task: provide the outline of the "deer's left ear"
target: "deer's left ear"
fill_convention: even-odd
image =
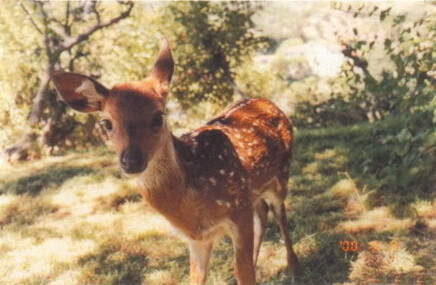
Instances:
[[[61,72],[57,72],[52,75],[52,79],[58,92],[67,104],[74,109],[81,112],[90,112],[101,111],[103,102],[109,93],[109,90],[101,84],[89,77],[80,74]]]
[[[158,86],[158,93],[165,98],[169,92],[169,88],[171,80],[174,70],[174,62],[172,56],[171,49],[168,41],[165,37],[162,41],[160,49],[159,54],[156,61],[151,75],[158,81],[160,86]]]

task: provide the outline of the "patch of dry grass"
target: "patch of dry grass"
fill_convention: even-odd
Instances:
[[[338,232],[356,233],[373,232],[378,232],[376,233],[391,231],[396,231],[403,230],[409,228],[413,225],[413,221],[409,218],[403,219],[398,219],[392,216],[388,208],[389,207],[379,207],[372,210],[362,213],[357,219],[345,221],[338,224],[337,229]]]
[[[294,249],[298,256],[300,256],[303,258],[310,255],[310,254],[319,250],[319,246],[320,246],[315,237],[315,234],[310,234],[312,235],[307,235],[299,240],[294,246]]]
[[[167,285],[175,285],[180,283],[180,281],[174,278],[168,270],[156,270],[148,274],[145,278],[145,282],[146,284]]]
[[[322,152],[314,154],[314,159],[317,160],[322,160],[331,159],[339,155],[338,154],[334,149],[327,149]]]
[[[24,281],[36,278],[48,278],[52,273],[56,264],[68,262],[74,262],[80,256],[88,252],[94,248],[95,244],[92,240],[87,240],[75,241],[68,237],[58,238],[48,238],[40,243],[28,238],[22,239],[18,236],[12,236],[8,235],[8,243],[12,244],[11,249],[3,253],[0,262],[2,265],[0,271],[0,280],[6,284],[19,284]]]
[[[329,189],[326,193],[339,198],[347,198],[354,195],[355,193],[356,186],[354,181],[350,179],[341,179]]]
[[[59,210],[59,206],[50,202],[47,198],[43,197],[35,197],[35,198],[25,195],[17,197],[13,197],[9,195],[2,198],[2,204],[3,204],[0,208],[0,227],[2,227],[10,224],[27,225],[34,223],[37,219],[45,215],[53,214]]]
[[[281,271],[285,269],[287,265],[286,256],[286,251],[283,244],[278,243],[267,242],[263,242],[261,248],[259,255],[258,262],[258,270],[257,274],[260,279],[268,279],[276,275]]]
[[[402,246],[393,250],[388,243],[378,243],[378,250],[365,250],[359,253],[357,260],[351,263],[350,279],[354,281],[359,281],[383,283],[393,283],[391,282],[402,280],[402,282],[408,281],[412,284],[417,284],[416,281],[423,278],[423,274],[424,268],[416,264],[415,257]]]
[[[421,200],[423,201],[418,201],[412,204],[412,208],[415,209],[416,213],[421,220],[430,228],[434,230],[436,230],[436,200],[431,201]]]
[[[303,173],[313,179],[318,179],[322,176],[321,175],[319,172],[319,163],[315,161],[316,162],[312,162],[306,165],[302,170]]]

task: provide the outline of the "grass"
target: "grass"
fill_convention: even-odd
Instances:
[[[97,149],[3,167],[0,178],[0,284],[188,284],[189,260],[187,245],[172,234],[167,222],[144,203],[136,192],[134,183],[121,178],[113,154],[103,149]],[[362,284],[366,283],[432,284],[436,282],[434,258],[436,254],[436,201],[433,193],[429,191],[421,176],[409,177],[415,187],[406,192],[400,190],[387,178],[383,169],[394,146],[383,144],[380,139],[385,135],[394,132],[399,125],[397,121],[391,120],[378,123],[326,129],[296,130],[295,154],[289,186],[290,192],[286,201],[290,223],[289,227],[304,273],[302,284]],[[290,284],[291,277],[286,270],[285,250],[275,223],[270,216],[269,226],[262,245],[257,272],[257,281],[262,284]],[[216,244],[207,284],[236,284],[233,275],[233,252],[230,238],[225,238]],[[341,241],[357,242],[359,251],[343,251]]]

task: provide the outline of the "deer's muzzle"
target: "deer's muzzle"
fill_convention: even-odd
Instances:
[[[145,153],[144,155],[138,147],[130,146],[123,151],[120,158],[120,164],[125,173],[131,174],[138,173],[142,172],[146,167],[147,165],[147,158]]]

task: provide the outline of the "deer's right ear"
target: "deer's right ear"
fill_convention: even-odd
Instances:
[[[80,74],[61,72],[57,72],[52,75],[52,79],[58,92],[67,104],[74,109],[81,112],[93,112],[102,110],[102,103],[109,94],[109,90],[101,84],[89,77]]]

